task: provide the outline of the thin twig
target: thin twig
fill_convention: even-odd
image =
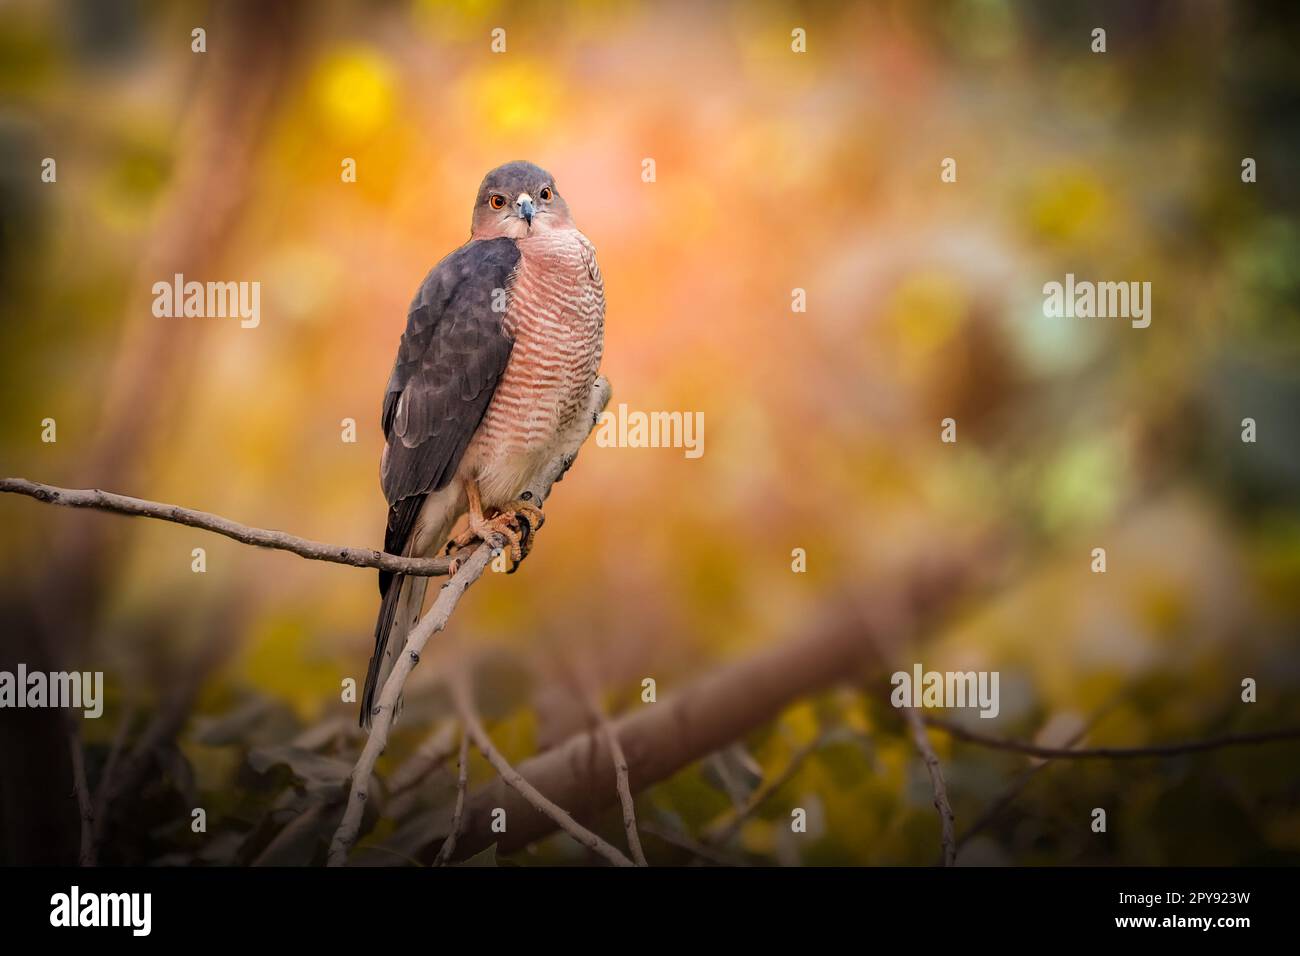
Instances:
[[[616,786],[620,798],[623,822],[630,853],[638,866],[648,866],[638,832],[634,801],[630,785],[629,770],[627,759],[611,723],[601,709],[599,720],[602,733],[610,750],[616,773]]]
[[[169,504],[115,494],[96,489],[67,489],[18,478],[0,478],[0,492],[23,494],[47,503],[157,519],[206,530],[249,545],[290,552],[308,559],[419,576],[447,575],[451,560],[447,557],[427,558],[400,557],[376,550],[317,542],[279,531],[248,526],[217,515]]]
[[[619,740],[618,735],[598,699],[590,676],[577,664],[571,668],[588,712],[596,723],[608,747],[615,770],[615,781],[621,807],[623,824],[631,857],[638,866],[648,866],[638,832],[635,805],[631,788],[628,762]]]
[[[999,817],[1029,785],[1037,775],[1052,764],[1050,759],[1044,759],[1025,768],[1002,793],[957,839],[958,854],[966,844]],[[1124,693],[1118,693],[1094,713],[1091,718],[1065,740],[1062,745],[1074,749],[1124,698]]]
[[[797,750],[780,774],[758,787],[741,806],[732,811],[730,815],[706,829],[704,835],[704,843],[712,845],[721,845],[732,839],[748,819],[774,794],[787,784],[796,775],[808,758],[822,746],[827,734],[823,732]]]
[[[904,707],[902,711],[911,731],[912,738],[929,772],[933,794],[933,803],[941,821],[942,865],[951,866],[955,863],[956,851],[954,816],[948,796],[940,762],[927,736],[924,721],[916,708]]]
[[[462,826],[468,779],[468,752],[469,736],[463,727],[460,735],[459,758],[459,766],[456,798],[453,815],[448,835],[434,861],[433,866],[443,866],[451,859]]]
[[[388,783],[391,793],[397,794],[409,789],[424,779],[456,751],[457,743],[456,725],[454,721],[446,721],[435,727],[417,749],[413,755],[393,773]]]
[[[478,749],[508,785],[515,790],[535,809],[544,814],[578,842],[614,865],[631,867],[636,865],[612,845],[578,823],[564,810],[541,793],[510,765],[495,747],[474,712],[464,677],[459,675],[451,680],[452,696],[465,731]]]
[[[1238,746],[1252,746],[1300,739],[1300,728],[1290,728],[1254,733],[1231,734],[1179,743],[1126,748],[1081,748],[1040,746],[1026,742],[984,735],[939,718],[922,717],[923,723],[947,733],[957,739],[987,748],[1043,758],[1078,759],[1140,759],[1168,757]]]
[[[430,775],[441,769],[447,759],[455,755],[458,745],[458,727],[454,719],[439,723],[410,758],[393,771],[388,781],[389,800],[385,803],[385,814],[392,819],[402,819],[421,802],[422,788],[417,785],[428,779]]]
[[[97,817],[101,812],[125,746],[136,712],[134,707],[128,706],[121,716],[102,772],[96,790],[95,805]]]
[[[108,756],[97,785],[93,801],[93,817],[96,823],[92,823],[91,858],[93,866],[98,853],[98,840],[95,835],[98,820],[107,814],[109,801],[120,760],[124,752],[128,735],[136,713],[134,707],[128,706],[121,716]]]
[[[862,596],[826,601],[810,621],[800,620],[798,638],[776,641],[753,654],[711,670],[679,686],[653,706],[622,712],[613,722],[628,758],[630,773],[638,788],[647,788],[764,725],[796,701],[851,680],[868,663],[863,628],[895,631],[897,615],[890,612],[891,597],[902,589],[896,582],[882,583],[876,591],[881,597],[864,610]],[[587,728],[519,764],[520,773],[563,806],[581,806],[587,816],[617,802],[617,794],[607,784],[604,742],[593,728]],[[556,825],[497,779],[469,793],[466,812],[467,827],[458,844],[457,855],[477,852],[496,842],[500,853],[510,853],[552,833]],[[947,588],[923,610],[922,622],[931,622],[955,600],[967,597],[987,573],[986,565],[960,558],[950,550],[942,560],[960,560],[977,577],[968,580],[949,574]],[[510,821],[508,833],[493,832],[489,821],[496,808],[506,808]],[[431,861],[443,839],[440,833],[429,836],[419,858]],[[907,568],[894,572],[901,580],[910,577]]]
[[[83,867],[95,867],[94,812],[91,796],[88,785],[83,750],[75,717],[65,716],[64,721],[72,768],[74,791],[78,804],[78,810],[80,821],[80,836],[79,865]]]

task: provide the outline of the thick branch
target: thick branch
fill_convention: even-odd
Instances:
[[[626,755],[630,776],[639,788],[648,787],[771,720],[793,701],[840,682],[857,679],[874,652],[863,630],[880,632],[884,641],[894,632],[894,616],[882,610],[889,603],[882,600],[864,621],[855,598],[851,604],[828,609],[803,638],[785,642],[712,672],[655,703],[644,704],[611,722]],[[565,807],[579,820],[589,820],[618,799],[606,776],[613,760],[604,735],[597,728],[577,735],[556,747],[519,764],[518,771],[553,802]],[[496,842],[501,852],[510,852],[553,832],[555,824],[498,780],[471,794],[455,856],[462,859]],[[505,808],[510,823],[507,833],[491,832],[492,809]],[[946,590],[944,605],[963,590],[954,580]],[[441,841],[440,837],[422,852],[423,858],[432,859]]]
[[[792,702],[843,682],[860,683],[870,662],[890,659],[889,646],[899,639],[900,619],[911,622],[916,611],[890,612],[888,596],[908,595],[922,613],[921,631],[969,595],[972,587],[988,585],[987,568],[959,560],[941,577],[943,587],[882,586],[875,604],[863,598],[827,608],[802,637],[790,639],[700,677],[656,703],[644,705],[611,722],[627,756],[631,776],[639,789],[649,787],[766,723]],[[539,790],[581,820],[589,820],[616,801],[604,777],[612,757],[599,731],[587,731],[519,764],[517,769]],[[471,793],[455,855],[462,859],[496,842],[500,852],[509,853],[552,833],[554,824],[512,793],[498,780]],[[1025,751],[1042,757],[1116,756],[1153,756],[1300,738],[1300,729],[1250,735],[1238,735],[1170,747],[1094,751],[1030,747]],[[495,807],[505,808],[510,822],[508,833],[492,833],[491,814]],[[430,861],[441,844],[445,828],[441,827],[420,855]],[[1020,744],[998,741],[1004,749],[1021,750]],[[870,610],[870,618],[859,612],[864,602]]]
[[[411,558],[392,555],[376,550],[316,542],[279,531],[251,527],[217,515],[169,504],[115,494],[96,489],[66,489],[18,478],[0,478],[0,492],[23,494],[44,502],[76,508],[85,508],[162,520],[210,531],[249,545],[291,552],[308,559],[420,576],[446,575],[451,561],[447,558]]]

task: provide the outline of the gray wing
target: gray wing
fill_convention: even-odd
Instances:
[[[508,290],[521,253],[512,239],[474,240],[447,256],[430,271],[413,300],[383,404],[382,423],[386,445],[381,464],[381,485],[390,506],[385,551],[402,554],[426,495],[450,483],[505,370],[513,345],[504,327],[505,311],[493,311],[494,300],[501,306],[500,290]],[[390,577],[381,573],[380,592],[386,592]]]

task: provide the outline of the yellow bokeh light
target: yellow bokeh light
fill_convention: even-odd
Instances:
[[[467,94],[470,107],[495,130],[514,133],[536,130],[544,127],[554,118],[557,104],[561,99],[561,85],[549,71],[533,61],[520,59],[504,62],[473,77],[468,84]]]
[[[887,323],[894,332],[903,360],[913,362],[922,359],[950,341],[958,329],[967,306],[966,296],[961,284],[950,275],[940,271],[927,269],[910,274],[898,285],[887,306]]]
[[[383,58],[366,47],[354,46],[336,50],[325,57],[317,68],[311,84],[313,102],[323,124],[329,132],[340,139],[354,139],[370,135],[390,120],[394,110],[396,96],[393,70]]]

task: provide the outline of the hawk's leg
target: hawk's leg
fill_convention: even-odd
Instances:
[[[511,573],[517,568],[530,549],[534,533],[544,522],[544,513],[529,501],[521,500],[512,501],[501,509],[493,509],[494,515],[490,518],[485,515],[477,482],[468,479],[465,483],[469,516],[467,531],[449,540],[443,553],[454,555],[474,541],[491,541],[496,534],[506,539],[510,551],[512,564]],[[451,573],[459,569],[459,560],[454,560]]]

